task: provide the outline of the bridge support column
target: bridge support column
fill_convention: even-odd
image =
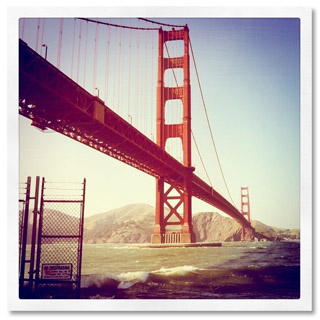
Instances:
[[[243,216],[247,216],[247,220],[250,222],[251,222],[250,217],[250,206],[249,195],[249,191],[248,187],[241,187],[241,212]],[[244,227],[242,227],[241,240],[242,241],[251,241],[254,239],[252,231],[252,229]]]
[[[157,86],[157,143],[164,151],[167,139],[174,138],[180,138],[182,142],[183,154],[183,163],[185,167],[185,175],[182,188],[179,180],[180,187],[176,186],[175,177],[169,173],[165,176],[157,179],[156,202],[156,209],[154,231],[151,239],[151,243],[190,243],[195,242],[195,237],[192,228],[192,192],[191,187],[193,169],[191,165],[191,100],[190,77],[189,54],[189,31],[187,25],[183,29],[166,31],[159,29],[158,81]],[[181,99],[183,107],[183,118],[180,123],[170,124],[166,124],[165,119],[165,109],[167,100]],[[183,69],[184,78],[182,86],[172,87],[166,87],[164,81],[164,76],[165,70],[179,68]],[[181,39],[184,43],[184,56],[171,58],[168,52],[168,57],[164,57],[164,46],[167,41],[175,41]],[[165,180],[168,187],[165,191]],[[183,207],[183,212],[179,209]]]
[[[164,178],[160,178],[156,180],[156,203],[155,220],[154,231],[151,238],[151,242],[155,244],[158,244],[163,242],[164,236],[164,226],[163,222],[164,218]]]
[[[252,230],[253,229],[242,227],[241,240],[242,241],[253,241],[254,239],[253,233]]]
[[[184,223],[182,227],[181,242],[182,243],[192,243],[196,242],[195,235],[193,231],[192,224],[192,194],[191,185],[192,171],[190,170],[188,174],[185,178],[184,185],[184,215],[183,217]]]

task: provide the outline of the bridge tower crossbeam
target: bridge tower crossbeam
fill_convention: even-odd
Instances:
[[[192,194],[191,190],[192,186],[192,176],[194,169],[191,165],[191,98],[190,75],[189,50],[189,31],[187,25],[183,29],[166,31],[159,29],[159,45],[158,68],[157,101],[157,143],[163,151],[165,149],[166,141],[171,138],[180,138],[182,142],[183,154],[183,165],[187,168],[187,172],[182,181],[183,188],[177,186],[177,181],[172,180],[168,185],[167,191],[163,177],[157,178],[156,185],[156,210],[154,230],[151,241],[153,243],[165,243],[170,242],[191,243],[196,241],[192,227],[192,213],[191,202]],[[173,99],[181,99],[183,107],[183,118],[181,123],[171,124],[166,124],[165,119],[165,112],[166,102]],[[178,87],[166,87],[164,81],[164,76],[166,69],[183,68],[183,86]],[[167,41],[174,41],[181,40],[184,42],[184,55],[181,57],[164,57],[164,47]],[[177,209],[184,207],[182,216]],[[165,204],[169,210],[169,212],[165,212]]]

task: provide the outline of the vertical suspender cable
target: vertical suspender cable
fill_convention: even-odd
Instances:
[[[145,125],[145,132],[143,132],[147,135],[148,130],[147,127],[148,122],[149,110],[147,103],[148,87],[148,73],[147,75],[148,69],[148,32],[144,32],[146,33],[145,44],[145,93],[145,97],[144,101],[145,107],[144,121]]]
[[[81,45],[82,29],[82,19],[80,22],[79,34],[78,38],[79,36],[78,47],[78,56],[77,69],[77,73],[76,82],[79,83],[79,76],[80,60],[80,53]]]
[[[151,52],[152,50],[151,59],[151,68],[152,72],[151,77],[151,100],[150,104],[151,110],[151,136],[153,141],[154,141],[153,124],[153,109],[154,103],[153,99],[154,81],[154,69],[153,71],[154,65],[153,61],[154,59],[154,32],[152,29],[151,34],[152,32],[152,47]]]
[[[42,55],[42,52],[43,46],[42,46],[44,42],[44,38],[45,22],[45,18],[43,18],[42,21],[42,28],[41,41],[41,45],[40,43],[41,50],[40,55]]]
[[[183,114],[181,113],[181,109],[179,99],[177,99],[176,102],[176,114],[177,118],[175,119],[181,119],[182,124],[183,122]],[[183,146],[181,142],[181,146],[179,143],[178,149],[179,153],[179,157],[180,157],[182,164],[183,162]],[[176,42],[176,52],[175,56],[176,58],[179,54],[179,50],[180,50],[178,46],[180,42]],[[179,86],[183,86],[183,80],[181,84],[180,74],[178,73],[178,81]],[[182,45],[184,48],[184,42],[182,43],[180,43],[180,47]]]
[[[74,58],[74,54],[75,38],[76,23],[76,19],[74,17],[73,26],[73,33],[72,48],[72,52],[71,67],[71,80],[73,77],[73,70]]]
[[[140,38],[139,29],[137,32],[137,54],[136,61],[137,59],[136,70],[136,98],[135,113],[136,125],[138,128],[139,123],[138,114],[139,108],[138,104],[139,100],[139,54]]]
[[[119,115],[121,115],[122,108],[121,107],[120,86],[121,88],[121,73],[122,55],[122,49],[121,45],[122,39],[122,28],[120,28],[119,45],[119,58],[118,63],[119,61],[118,70],[118,89],[117,100],[117,104]],[[122,23],[122,19],[120,19],[120,26]]]
[[[117,59],[116,61],[117,55],[117,32],[118,28],[115,29],[114,44],[114,58],[113,69],[114,73],[113,84],[113,110],[115,110],[115,104],[116,106],[115,100],[116,80],[116,65]]]
[[[105,77],[105,102],[107,103],[109,97],[108,94],[108,88],[109,90],[108,81],[108,76],[110,72],[109,66],[109,62],[110,44],[110,26],[107,26],[107,33],[106,50],[106,60]]]
[[[94,38],[95,43],[94,52],[94,58],[93,75],[93,92],[95,92],[97,85],[97,80],[96,82],[97,74],[97,67],[98,49],[98,45],[99,29],[99,25],[100,24],[96,23],[95,34],[95,40]]]
[[[122,51],[122,55],[121,74],[121,113],[123,117],[125,113],[125,107],[124,109],[125,104],[124,99],[124,70],[126,66],[125,65],[126,52],[125,51],[126,48],[124,44],[126,43],[126,37],[125,28],[124,30],[124,34],[121,40]]]
[[[178,103],[179,103],[178,99],[175,99],[174,101],[172,113],[173,113],[173,122],[175,123],[179,120],[177,119],[181,119],[181,123],[183,122],[183,118],[179,118]],[[175,145],[176,151],[176,158],[179,160],[177,161],[181,161],[181,151],[182,151],[179,144],[177,142],[177,138],[174,140],[176,141]],[[177,41],[174,41],[173,53],[173,57],[176,57],[177,55]],[[174,87],[174,85],[172,82],[172,87]],[[179,82],[177,86],[178,88],[179,86]]]
[[[57,63],[57,68],[60,69],[61,50],[62,48],[62,39],[63,27],[63,23],[64,19],[62,18],[60,19],[59,36],[58,46]]]
[[[86,26],[85,43],[85,49],[84,62],[83,79],[83,86],[85,89],[86,81],[86,68],[87,56],[87,52],[88,36],[88,21],[86,22]]]
[[[38,44],[39,40],[40,24],[40,20],[42,19],[38,18],[37,22],[37,26],[36,39],[36,52],[38,52]]]
[[[130,96],[131,74],[131,54],[132,36],[132,32],[131,28],[130,28],[129,33],[129,66],[128,85],[128,112],[127,110],[128,115],[128,119],[130,122]],[[131,27],[131,18],[130,20],[130,27]]]

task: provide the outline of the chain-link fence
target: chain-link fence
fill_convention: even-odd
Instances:
[[[23,239],[24,221],[25,206],[26,202],[25,199],[19,199],[19,266],[21,266],[22,250]]]
[[[48,182],[43,179],[42,184],[38,241],[36,276],[36,294],[38,298],[75,298],[79,296],[81,276],[82,242],[83,236],[83,223],[85,192],[85,178],[82,184],[66,183]]]

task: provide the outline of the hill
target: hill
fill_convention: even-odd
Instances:
[[[252,224],[257,234],[258,233],[265,236],[265,237],[270,238],[273,240],[296,240],[300,239],[300,229],[294,229],[280,228],[268,226],[259,221],[253,219]]]
[[[84,243],[145,243],[150,241],[153,230],[155,210],[152,206],[145,204],[133,204],[102,213],[94,215],[85,219],[84,230]],[[193,215],[193,225],[196,238],[198,242],[233,241],[240,241],[241,237],[241,227],[235,220],[213,212],[204,212]],[[296,229],[292,230],[273,227],[268,226],[259,221],[252,220],[252,224],[257,232],[256,236],[259,240],[264,239],[279,240],[300,239],[300,230]]]
[[[84,230],[84,243],[137,243],[150,242],[152,231],[153,233],[154,215],[154,208],[146,204],[135,204],[133,205],[129,205],[103,213],[92,216],[85,219]]]
[[[44,216],[42,228],[42,234],[47,236],[56,235],[78,235],[79,229],[79,218],[69,215],[58,210],[50,209],[44,209]],[[29,215],[27,239],[27,244],[31,244],[32,240],[32,236],[33,214],[30,209]],[[20,216],[23,212],[19,212]]]

